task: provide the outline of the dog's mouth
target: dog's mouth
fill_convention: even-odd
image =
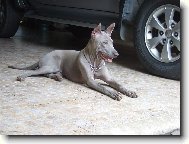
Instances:
[[[98,53],[100,53],[100,57],[105,61],[111,63],[113,59],[113,58],[104,53],[100,52]]]

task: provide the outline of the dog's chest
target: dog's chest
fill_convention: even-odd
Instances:
[[[84,83],[84,81],[82,75],[78,66],[79,65],[74,64],[72,65],[68,65],[64,67],[62,72],[64,77],[74,82],[79,83]]]
[[[71,72],[64,73],[63,76],[68,79],[74,82],[79,83],[84,83],[84,80],[80,72],[75,71],[71,71]]]

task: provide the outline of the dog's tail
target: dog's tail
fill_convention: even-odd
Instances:
[[[8,68],[16,69],[23,70],[34,70],[38,68],[39,66],[39,62],[36,63],[30,66],[26,67],[20,67],[12,66],[8,66]]]

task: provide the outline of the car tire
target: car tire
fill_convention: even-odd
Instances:
[[[180,56],[180,4],[178,0],[157,0],[155,1],[145,1],[141,7],[138,13],[135,28],[135,37],[134,41],[136,49],[139,59],[143,65],[150,73],[167,78],[171,79],[180,80],[180,61],[181,63]],[[179,36],[177,35],[176,31],[179,31]],[[179,30],[175,28],[179,26]],[[171,12],[169,17],[168,12]]]
[[[16,9],[13,5],[13,1],[11,0],[1,0],[0,3],[0,38],[8,38],[14,36],[19,26],[21,18],[22,18],[23,14],[20,10],[16,10]]]

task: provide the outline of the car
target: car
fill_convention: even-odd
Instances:
[[[180,0],[79,0],[81,1],[73,0],[0,0],[0,38],[8,38],[14,36],[23,17],[32,18],[77,26],[92,28],[96,26],[101,21],[103,29],[111,23],[115,22],[117,26],[115,30],[119,33],[121,40],[126,40],[132,37],[134,42],[138,57],[143,65],[150,73],[167,78],[178,80],[180,79],[181,55],[180,40],[181,36],[180,31]]]

